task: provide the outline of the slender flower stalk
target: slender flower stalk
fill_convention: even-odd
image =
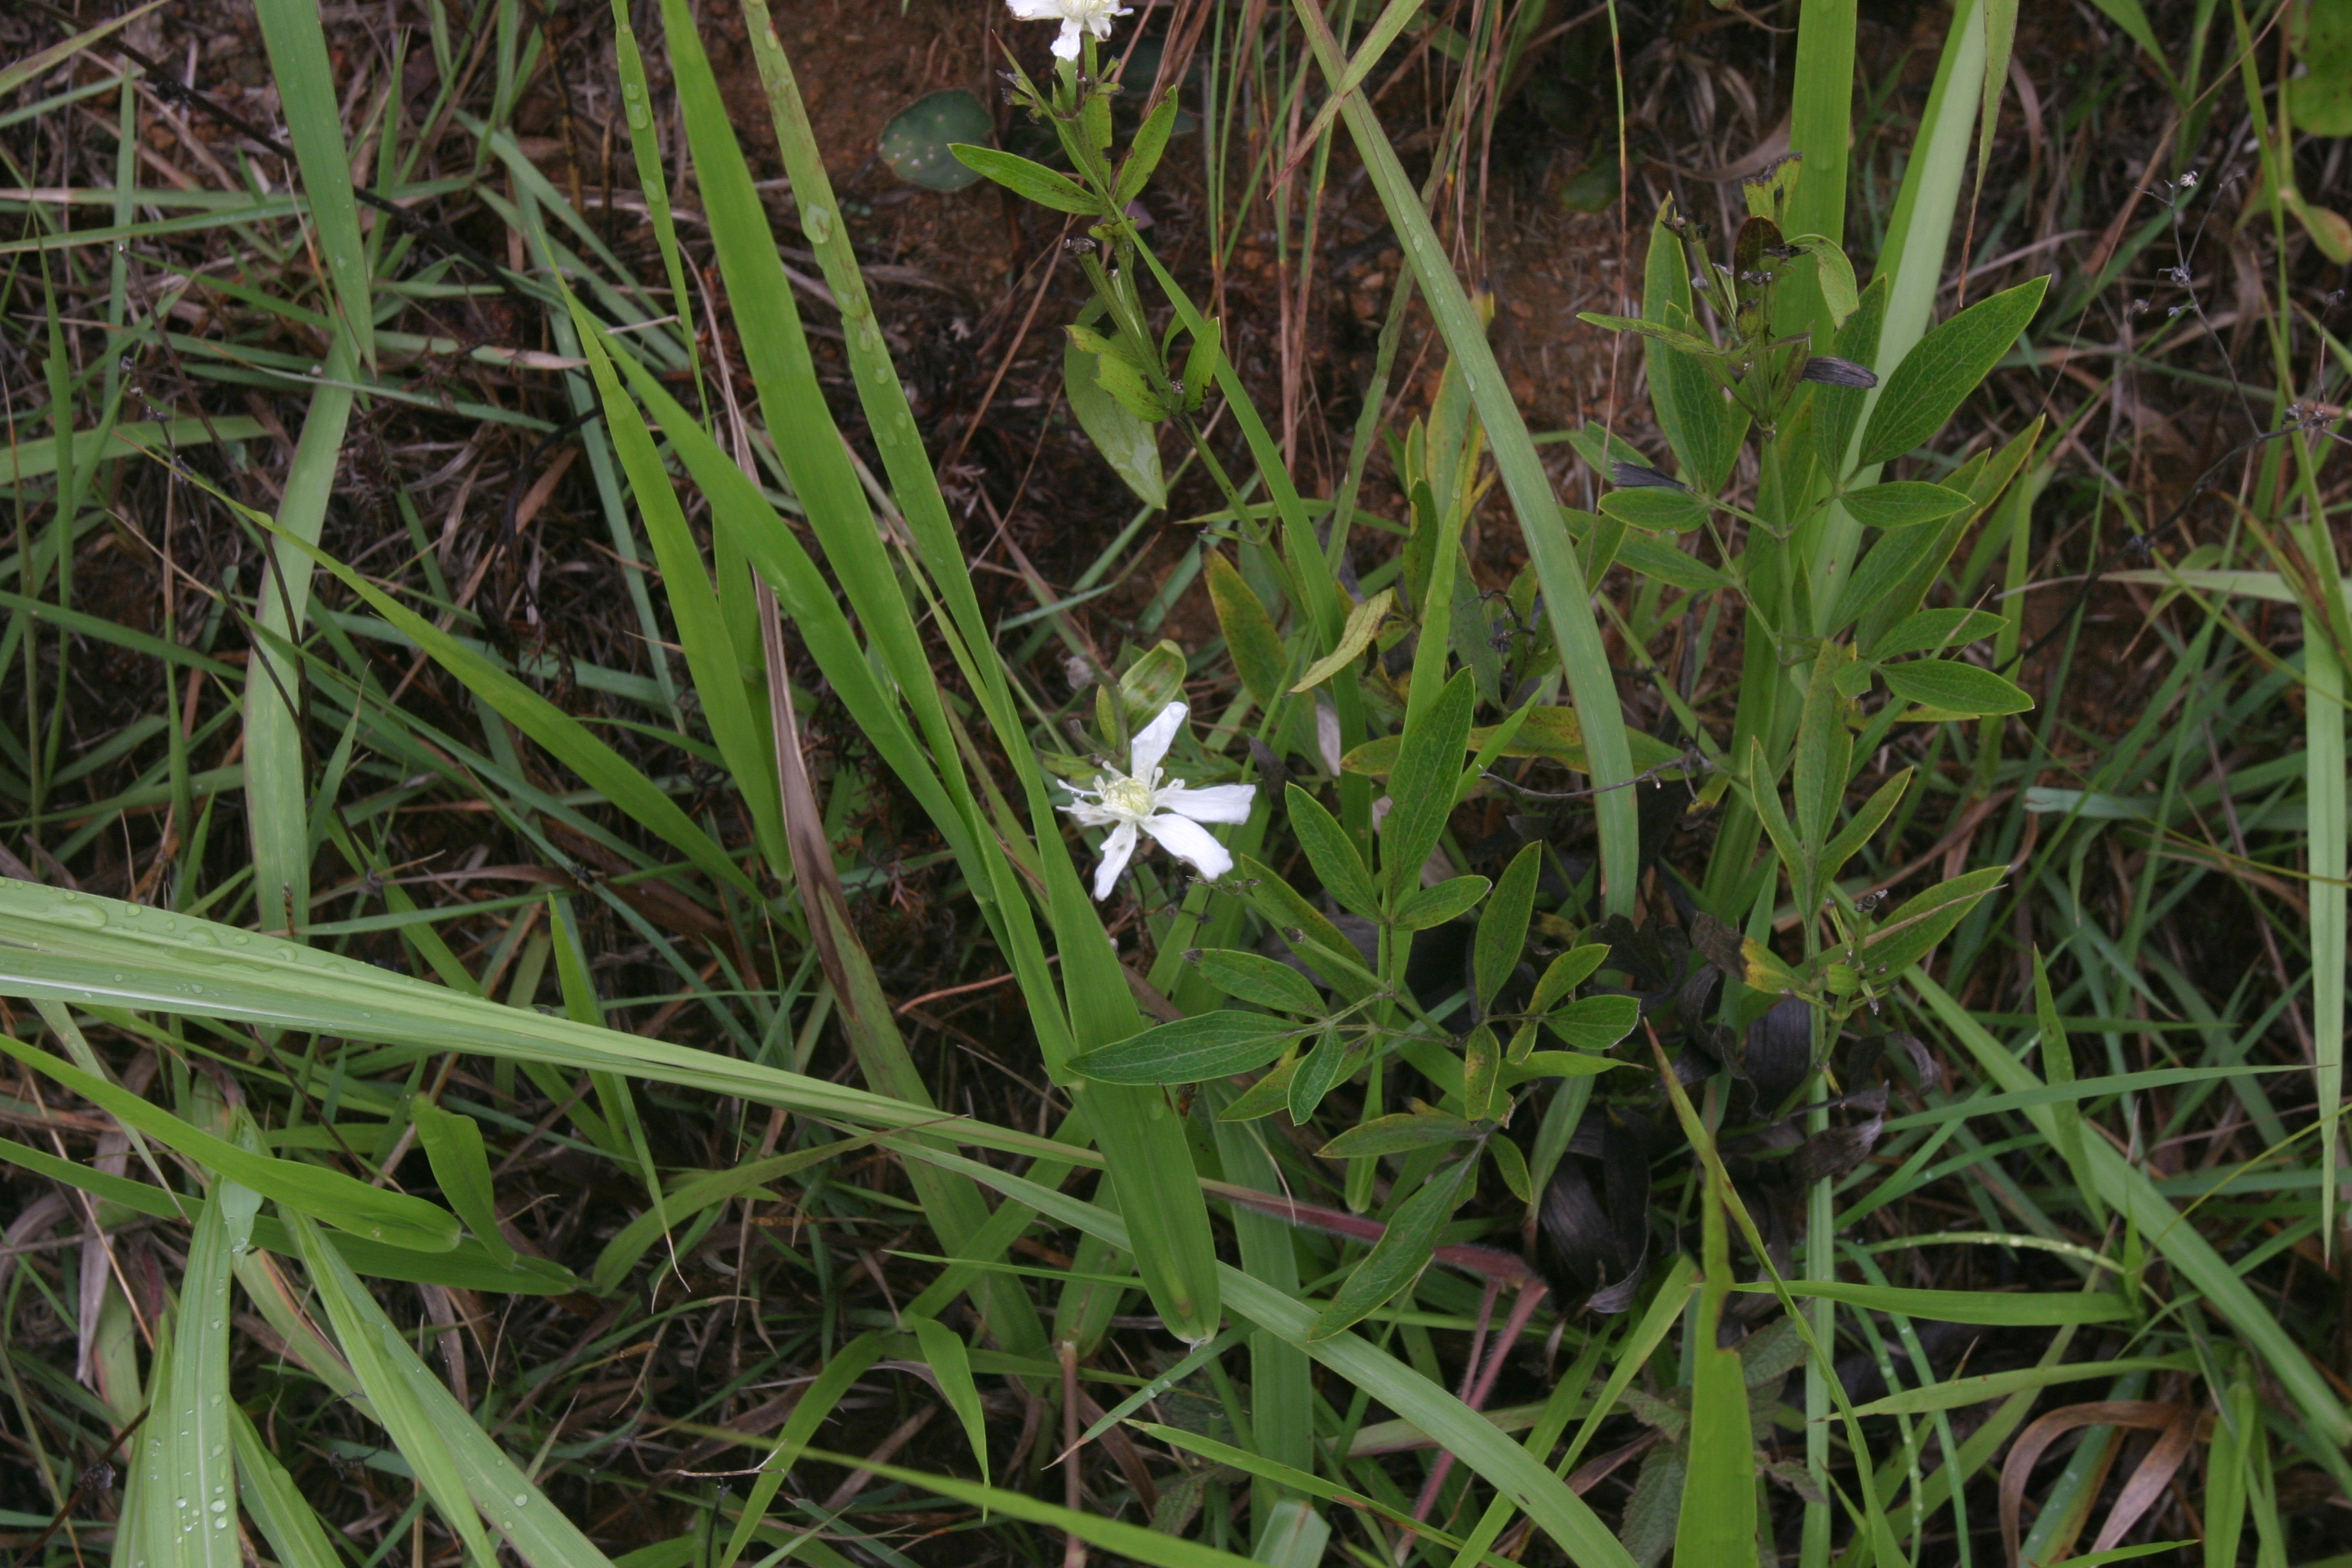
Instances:
[[[1161,763],[1190,714],[1186,703],[1171,702],[1131,741],[1129,773],[1098,773],[1088,787],[1065,782],[1061,785],[1076,798],[1063,808],[1085,826],[1111,826],[1094,880],[1093,897],[1106,899],[1138,847],[1139,834],[1148,835],[1173,855],[1213,880],[1232,868],[1234,857],[1201,825],[1243,823],[1248,818],[1256,789],[1253,784],[1191,787],[1179,778],[1162,783]]]

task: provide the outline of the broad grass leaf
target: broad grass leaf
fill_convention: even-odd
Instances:
[[[1950,659],[1923,659],[1882,666],[1879,674],[1893,693],[1942,717],[1980,717],[2026,711],[2036,706],[2032,697],[2009,680],[1989,669]]]
[[[280,1568],[345,1568],[331,1542],[325,1527],[308,1498],[264,1443],[241,1406],[232,1401],[227,1405],[239,1497],[248,1513],[257,1524]]]
[[[1393,917],[1395,925],[1414,931],[1444,924],[1473,908],[1492,886],[1485,877],[1472,875],[1451,878],[1433,887],[1417,889],[1398,902]]]
[[[912,1314],[907,1320],[917,1339],[925,1363],[932,1370],[941,1394],[963,1427],[980,1474],[989,1474],[985,1418],[979,1391],[973,1378],[970,1354],[962,1337],[933,1318]]]
[[[2015,342],[2039,307],[2050,283],[2046,275],[1993,295],[1936,327],[1916,342],[1886,379],[1864,432],[1858,461],[1863,468],[1884,462],[1922,446],[1936,434]]]
[[[583,1282],[563,1267],[547,1260],[518,1256],[510,1265],[499,1263],[480,1242],[463,1237],[448,1251],[425,1252],[388,1245],[338,1230],[326,1237],[356,1273],[366,1276],[469,1289],[518,1294],[561,1295],[579,1290]],[[184,1219],[194,1200],[152,1184],[119,1176],[0,1137],[0,1159],[73,1187],[130,1212],[172,1222]],[[250,1238],[255,1247],[288,1257],[299,1256],[295,1243],[279,1220],[262,1214],[252,1221]]]
[[[241,1557],[234,1505],[227,1500],[236,1484],[228,1419],[230,1383],[229,1340],[231,1253],[221,1190],[226,1184],[218,1183],[193,1228],[181,1277],[167,1389],[160,1412],[165,1442],[162,1473],[168,1479],[173,1511],[162,1524],[173,1538],[176,1568],[240,1568]]]
[[[1473,971],[1476,996],[1482,1007],[1491,1007],[1522,959],[1545,846],[1539,842],[1527,844],[1508,865],[1480,916],[1473,946]]]
[[[420,1097],[411,1107],[410,1115],[443,1195],[485,1248],[504,1268],[511,1265],[516,1254],[498,1226],[493,1179],[478,1124],[471,1117],[447,1111]]]
[[[1340,1334],[1413,1283],[1432,1259],[1437,1236],[1463,1197],[1475,1159],[1456,1160],[1425,1182],[1398,1207],[1379,1241],[1340,1285],[1309,1332],[1310,1339],[1320,1341]]]
[[[1958,1408],[2066,1383],[2108,1378],[2131,1371],[2194,1371],[2194,1361],[2184,1355],[2126,1358],[2084,1363],[2068,1363],[1958,1377],[1903,1390],[1855,1407],[1855,1415],[1916,1415]]]
[[[459,1226],[455,1215],[423,1199],[376,1188],[340,1172],[247,1151],[203,1131],[144,1100],[47,1054],[0,1036],[0,1051],[58,1081],[135,1131],[298,1213],[310,1215],[343,1229],[389,1245],[426,1252],[445,1252],[457,1246]]]
[[[1849,515],[1863,525],[1886,530],[1909,528],[1939,521],[1969,508],[1973,503],[1965,492],[1925,481],[1901,480],[1864,487],[1846,492],[1842,500]]]
[[[1070,1062],[1074,1071],[1101,1082],[1128,1085],[1180,1085],[1256,1070],[1276,1058],[1299,1030],[1286,1020],[1264,1013],[1220,1009],[1154,1026],[1126,1040],[1079,1054]]]
[[[968,143],[952,143],[950,150],[958,160],[982,175],[1029,200],[1053,210],[1093,217],[1105,216],[1101,201],[1071,179],[1044,165],[1012,153]]]
[[[336,1342],[365,1393],[375,1415],[476,1568],[494,1568],[496,1558],[452,1451],[451,1436],[421,1398],[408,1370],[415,1356],[352,1274],[307,1218],[294,1214],[288,1222],[298,1241],[314,1290],[332,1324]],[[462,1425],[474,1424],[460,1413]]]
[[[1281,639],[1261,601],[1239,571],[1226,560],[1222,551],[1208,551],[1204,564],[1211,599],[1235,669],[1253,699],[1262,707],[1270,707],[1280,695],[1289,664]]]
[[[1258,953],[1225,949],[1199,950],[1187,955],[1208,983],[1224,994],[1266,1007],[1312,1016],[1324,1012],[1322,999],[1310,982],[1292,967]]]
[[[1371,878],[1351,837],[1330,813],[1303,788],[1295,784],[1287,786],[1286,798],[1291,824],[1300,844],[1326,892],[1350,912],[1370,919],[1380,915],[1380,900]]]
[[[1675,1535],[1675,1562],[1730,1568],[1756,1558],[1756,1456],[1748,1394],[1739,1351],[1706,1342],[1691,1347],[1692,1405],[1685,1452],[1685,1468]],[[1714,1314],[1702,1310],[1689,1331],[1715,1340]]]

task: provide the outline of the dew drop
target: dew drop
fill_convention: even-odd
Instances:
[[[47,914],[53,922],[88,929],[103,929],[108,922],[102,909],[70,900],[52,907]]]
[[[519,1507],[527,1506],[529,1500],[528,1494],[516,1494],[513,1500],[515,1505]]]
[[[833,231],[833,216],[829,209],[820,206],[811,206],[804,210],[803,216],[804,229],[812,242],[822,244],[829,241]]]

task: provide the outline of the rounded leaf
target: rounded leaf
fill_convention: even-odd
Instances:
[[[989,110],[975,95],[961,88],[927,94],[898,112],[884,129],[877,147],[880,156],[900,180],[929,189],[950,193],[977,183],[981,173],[960,161],[950,149],[954,143],[982,143],[993,134],[993,124]]]

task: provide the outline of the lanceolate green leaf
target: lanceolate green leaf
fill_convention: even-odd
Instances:
[[[415,1357],[341,1260],[307,1219],[297,1214],[289,1217],[316,1292],[333,1327],[336,1342],[361,1384],[374,1412],[446,1524],[458,1536],[476,1568],[494,1568],[495,1555],[451,1452],[450,1436],[420,1399],[404,1364]],[[472,1427],[471,1419],[460,1414],[459,1426]]]
[[[958,142],[950,149],[959,161],[1023,197],[1052,210],[1089,216],[1102,216],[1101,202],[1066,176],[1025,158],[994,149]]]
[[[516,1255],[498,1225],[492,1176],[478,1124],[471,1117],[447,1111],[418,1097],[410,1112],[442,1193],[476,1237],[502,1266],[511,1264]]]
[[[1083,1053],[1072,1064],[1083,1075],[1105,1083],[1134,1085],[1172,1085],[1192,1083],[1254,1070],[1275,1059],[1300,1034],[1297,1025],[1269,1014],[1222,1009],[1154,1026],[1131,1038]]]
[[[1881,666],[1879,675],[1893,693],[1942,715],[1977,716],[2026,711],[2035,706],[2031,697],[2009,680],[1989,669],[1951,659],[1927,659]]]
[[[191,1235],[180,1293],[163,1427],[166,1435],[164,1470],[171,1479],[171,1514],[159,1522],[171,1537],[178,1568],[239,1568],[236,1467],[230,1449],[228,1331],[231,1252],[220,1188],[217,1183]]]
[[[1936,328],[1916,343],[1885,379],[1864,431],[1856,462],[1866,468],[1918,447],[1937,433],[2011,345],[2039,307],[2050,281],[2044,276],[1981,300]]]

